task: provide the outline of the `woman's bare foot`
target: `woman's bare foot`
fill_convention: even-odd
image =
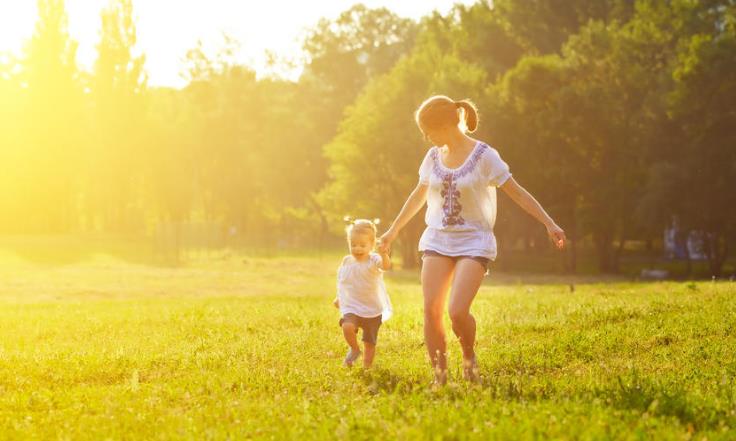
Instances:
[[[437,366],[434,370],[434,379],[432,383],[432,387],[440,387],[446,385],[448,377],[448,373],[447,369],[442,369]]]
[[[474,354],[471,358],[467,359],[463,359],[463,378],[468,381],[475,383],[479,382],[480,379],[479,370],[476,357]]]

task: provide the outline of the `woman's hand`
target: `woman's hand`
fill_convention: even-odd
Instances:
[[[561,250],[564,248],[566,241],[566,237],[564,232],[559,226],[553,223],[546,226],[548,235],[557,248]]]
[[[558,226],[546,212],[539,203],[529,192],[516,182],[514,178],[510,177],[500,188],[515,202],[523,209],[544,225],[551,240],[559,250],[563,249],[565,245],[566,239],[564,231]]]
[[[389,228],[379,239],[378,249],[383,253],[389,254],[392,242],[396,239],[398,233],[393,230],[394,229]]]
[[[388,254],[390,251],[392,242],[396,239],[398,233],[422,207],[425,204],[428,190],[428,184],[419,182],[416,186],[405,202],[395,220],[391,223],[391,227],[379,238],[378,249],[382,252]]]

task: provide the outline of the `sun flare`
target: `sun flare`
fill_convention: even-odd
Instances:
[[[184,81],[180,75],[183,55],[201,39],[206,50],[213,50],[222,43],[222,34],[226,33],[240,42],[241,50],[237,56],[240,61],[254,67],[259,74],[268,73],[269,67],[267,51],[285,60],[299,60],[301,55],[300,37],[322,17],[333,18],[357,2],[349,0],[324,0],[313,2],[287,0],[253,3],[228,0],[149,1],[133,0],[140,51],[146,54],[146,67],[151,85],[184,86]],[[89,70],[94,63],[100,28],[100,12],[108,0],[66,0],[70,35],[79,42],[77,59],[82,68]],[[31,0],[14,2],[0,2],[0,52],[9,51],[17,56],[21,53],[24,43],[32,35],[36,18],[36,3]],[[416,19],[434,10],[445,12],[455,3],[470,4],[474,1],[432,0],[416,0],[397,3],[386,0],[370,0],[361,2],[369,7],[387,7],[399,15]],[[301,71],[297,68],[285,73],[293,79]]]

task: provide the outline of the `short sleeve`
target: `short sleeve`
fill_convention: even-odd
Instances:
[[[337,268],[336,271],[338,279],[339,280],[341,276],[341,274],[349,261],[350,257],[351,256],[347,255],[343,259],[340,264]]]
[[[432,154],[434,147],[428,151],[423,160],[420,166],[419,171],[419,182],[423,184],[429,184],[430,175],[432,170],[432,160],[433,162]]]
[[[488,184],[497,187],[502,185],[512,176],[507,163],[502,160],[498,151],[490,147],[484,155],[484,170]]]
[[[376,269],[380,271],[382,271],[383,262],[381,257],[379,254],[375,253],[371,253],[370,256],[371,266]]]

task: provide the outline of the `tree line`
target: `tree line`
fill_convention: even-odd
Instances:
[[[303,39],[304,71],[296,82],[273,76],[258,77],[253,69],[234,60],[240,43],[225,35],[217,53],[207,53],[200,45],[187,51],[182,64],[187,86],[181,90],[147,85],[144,55],[138,50],[132,0],[111,0],[102,12],[96,62],[90,73],[76,65],[76,42],[69,36],[64,0],[39,0],[35,31],[20,57],[0,56],[0,231],[7,233],[48,233],[90,231],[150,235],[164,227],[199,222],[233,233],[245,244],[313,246],[340,239],[344,214],[391,219],[415,183],[418,165],[428,146],[414,125],[413,111],[425,97],[438,93],[475,100],[481,111],[480,137],[498,149],[520,181],[548,207],[573,242],[565,266],[574,271],[579,247],[592,246],[601,271],[616,272],[626,241],[660,239],[663,228],[676,216],[683,229],[702,231],[711,272],[719,275],[736,235],[736,1],[535,0],[499,0],[455,7],[448,15],[432,14],[413,22],[387,10],[355,5],[333,20],[321,19]],[[530,219],[503,201],[497,228],[500,244],[544,240]],[[423,225],[419,218],[402,233],[400,250],[405,266],[416,262],[416,244]]]

